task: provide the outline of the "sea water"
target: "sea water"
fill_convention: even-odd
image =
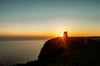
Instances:
[[[28,40],[26,41],[0,41],[0,62],[2,62],[8,65],[16,64],[21,63],[25,63],[29,61],[33,61],[38,59],[38,54],[39,56],[40,51],[43,46],[45,42],[46,41],[48,40]]]

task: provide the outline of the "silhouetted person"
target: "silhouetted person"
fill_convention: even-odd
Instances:
[[[63,36],[62,38],[66,45],[67,44],[68,45],[69,44],[68,41],[69,43],[68,34],[69,33],[65,32],[64,31]]]
[[[64,35],[63,37],[66,38],[64,39],[68,38],[68,36],[67,32],[64,32],[63,36]]]

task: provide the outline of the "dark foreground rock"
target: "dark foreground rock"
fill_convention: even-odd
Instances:
[[[25,63],[27,64],[23,64],[13,65],[14,66],[100,66],[100,39],[93,38],[93,37],[88,38],[82,37],[73,37],[65,39],[64,39],[60,37],[52,39],[51,39],[47,41],[44,45],[44,46],[41,50],[40,54],[37,61],[32,61]]]

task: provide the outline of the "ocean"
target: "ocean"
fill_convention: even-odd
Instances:
[[[33,61],[38,59],[38,54],[39,56],[40,51],[44,44],[47,40],[28,40],[26,41],[0,41],[0,62],[2,62],[6,64],[7,65],[9,65],[21,63],[25,63],[29,61]]]

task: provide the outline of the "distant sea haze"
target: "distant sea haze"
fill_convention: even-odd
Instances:
[[[14,36],[0,36],[0,41],[14,41],[19,40],[17,41],[22,40],[42,40],[45,39],[43,40],[48,39],[51,37],[28,37],[24,36],[26,37]]]

